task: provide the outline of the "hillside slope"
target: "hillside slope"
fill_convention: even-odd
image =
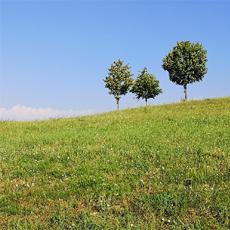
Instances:
[[[230,228],[230,170],[230,97],[226,98],[210,99],[157,106],[136,108],[83,117],[29,122],[0,122],[0,223],[1,229],[134,229],[202,229],[225,229]]]

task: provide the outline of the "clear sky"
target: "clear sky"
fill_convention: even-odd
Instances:
[[[207,51],[208,63],[207,61],[208,72],[204,77],[203,81],[188,85],[188,100],[230,96],[230,1],[210,1],[206,0],[180,1],[159,1],[115,1],[76,1],[51,1],[42,0],[12,1],[2,0],[0,4],[0,12],[1,16],[0,27],[1,40],[0,45],[1,64],[0,81],[0,119],[12,119],[16,120],[37,119],[52,117],[69,116],[106,112],[116,109],[116,102],[113,95],[109,95],[102,79],[108,75],[108,70],[113,62],[120,59],[130,66],[135,79],[140,71],[146,66],[149,73],[153,74],[159,82],[164,93],[149,101],[151,105],[177,102],[184,98],[183,87],[171,82],[167,72],[162,69],[162,60],[179,41],[189,40],[193,43],[200,42]],[[143,100],[138,101],[134,99],[134,94],[129,93],[121,97],[120,104],[121,109],[146,105]]]

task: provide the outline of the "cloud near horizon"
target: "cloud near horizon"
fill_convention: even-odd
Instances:
[[[41,108],[37,109],[35,108],[18,105],[16,105],[11,109],[7,110],[4,108],[0,108],[0,120],[7,120],[22,121],[43,120],[49,119],[52,118],[63,118],[81,116],[93,114],[93,110],[83,111],[75,111],[71,110],[67,111],[61,110],[56,110],[49,108]]]

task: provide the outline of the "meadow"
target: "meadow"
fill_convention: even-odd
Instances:
[[[136,108],[81,117],[28,122],[0,121],[0,229],[177,229],[230,229],[230,97],[224,98],[210,99]]]

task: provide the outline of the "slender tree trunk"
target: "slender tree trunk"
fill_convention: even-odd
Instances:
[[[184,89],[185,97],[185,101],[187,101],[187,85],[184,85]]]
[[[117,100],[117,110],[119,110],[119,100]]]
[[[148,105],[147,102],[147,98],[145,98],[146,103],[146,107]]]

